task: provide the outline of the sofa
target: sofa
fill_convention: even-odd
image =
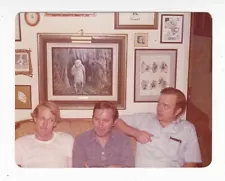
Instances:
[[[91,120],[91,118],[62,118],[61,120],[54,129],[54,131],[59,132],[65,132],[70,134],[74,137],[85,131],[92,129],[93,127]],[[17,139],[20,137],[25,136],[23,135],[33,134],[35,131],[34,123],[32,119],[27,119],[25,120],[17,121],[15,125],[15,139]],[[136,148],[136,140],[132,137],[130,137],[131,142],[133,151],[134,151],[135,154]],[[117,128],[112,128],[115,129]]]

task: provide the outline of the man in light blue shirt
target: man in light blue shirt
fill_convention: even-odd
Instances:
[[[180,90],[173,88],[169,87],[162,90],[158,101],[156,114],[152,113],[138,113],[131,115],[124,115],[119,118],[116,123],[116,127],[120,128],[126,135],[133,136],[137,141],[137,147],[135,161],[135,166],[138,167],[195,167],[202,162],[200,150],[197,136],[195,128],[193,124],[186,120],[182,120],[180,117],[185,111],[186,107],[186,99],[184,94]]]

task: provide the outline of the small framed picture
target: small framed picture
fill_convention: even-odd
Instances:
[[[32,109],[31,92],[31,86],[29,85],[15,85],[15,109]]]
[[[15,41],[19,41],[17,42],[21,41],[21,31],[20,18],[20,14],[18,13],[15,18]]]
[[[134,102],[157,102],[160,94],[160,91],[166,87],[176,87],[176,75],[177,53],[177,49],[135,49],[135,55],[134,78]]]
[[[160,43],[183,43],[183,23],[184,15],[178,14],[162,14],[161,17],[161,26],[160,39]]]
[[[134,40],[134,46],[137,47],[147,47],[148,45],[148,33],[135,33]]]
[[[140,12],[120,13],[116,12],[115,14],[114,12],[114,28],[117,29],[158,29],[158,13],[146,13]]]
[[[32,51],[29,49],[30,50],[26,49],[16,49],[15,52],[15,75],[26,75],[32,77],[33,73],[33,71],[32,66],[30,52]]]

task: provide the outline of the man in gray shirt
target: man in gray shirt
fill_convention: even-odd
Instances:
[[[93,112],[92,120],[94,129],[85,132],[76,137],[73,148],[72,166],[75,167],[134,167],[134,155],[132,149],[131,143],[129,137],[119,130],[113,128],[118,117],[118,111],[116,107],[111,103],[107,101],[100,101],[95,104]]]

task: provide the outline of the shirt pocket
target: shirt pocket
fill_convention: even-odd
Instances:
[[[177,156],[179,152],[181,146],[181,142],[179,140],[175,140],[170,138],[168,140],[166,152],[168,156],[173,157]]]

